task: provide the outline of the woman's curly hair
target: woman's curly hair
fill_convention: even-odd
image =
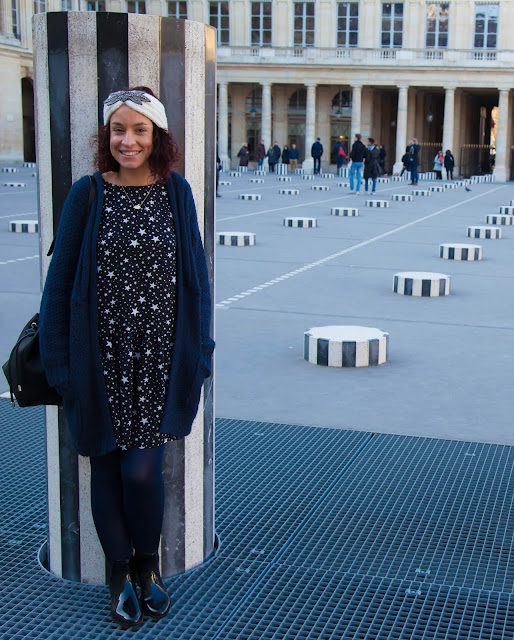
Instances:
[[[149,157],[149,164],[152,174],[163,180],[167,179],[171,173],[174,166],[178,163],[180,156],[177,144],[171,132],[162,129],[153,123],[153,144],[152,151]],[[118,173],[119,169],[119,163],[115,160],[110,151],[110,123],[100,126],[95,139],[97,149],[95,155],[95,164],[98,170],[102,173],[113,171]],[[142,91],[156,97],[152,90],[147,87],[140,86],[125,90],[135,90]]]

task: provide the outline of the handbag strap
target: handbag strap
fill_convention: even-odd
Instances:
[[[90,175],[89,178],[90,182],[90,186],[87,211],[88,211],[88,215],[90,210],[93,202],[96,197],[97,191],[97,186],[96,181],[93,176]],[[55,243],[55,237],[54,237],[46,256],[51,256],[53,252]]]

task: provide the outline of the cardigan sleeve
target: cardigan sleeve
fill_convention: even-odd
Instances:
[[[206,372],[206,377],[210,376],[212,367],[211,365],[212,355],[215,345],[215,341],[210,337],[211,319],[211,301],[210,286],[205,253],[199,229],[197,215],[194,200],[190,186],[187,183],[187,210],[191,234],[193,252],[200,288],[200,295],[201,315],[200,319],[201,329],[201,353],[203,362]]]
[[[84,230],[85,221],[88,214],[87,208],[90,186],[90,179],[86,175],[73,185],[64,204],[56,236],[54,249],[45,284],[40,309],[40,347],[41,357],[48,383],[54,387],[62,387],[66,385],[70,376],[69,349],[70,313],[71,297]]]

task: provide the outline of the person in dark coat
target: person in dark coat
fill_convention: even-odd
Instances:
[[[276,164],[280,163],[281,153],[281,149],[276,140],[274,143],[273,150],[275,158],[275,164]]]
[[[277,161],[277,160],[274,148],[271,144],[267,152],[268,163],[270,172],[273,173],[275,172],[275,165]]]
[[[178,158],[178,148],[169,130],[164,106],[146,86],[110,94],[104,104],[104,126],[99,128],[96,160],[96,196],[89,211],[90,178],[86,176],[74,183],[64,205],[42,298],[40,313],[40,352],[47,380],[61,395],[73,447],[79,455],[91,457],[91,508],[98,535],[111,569],[109,582],[112,619],[124,629],[140,625],[143,612],[156,620],[168,614],[171,602],[160,575],[158,551],[164,508],[162,465],[165,443],[189,435],[197,410],[204,378],[210,375],[214,343],[210,336],[211,302],[208,272],[191,189],[186,180],[172,170]],[[141,588],[141,602],[136,592],[136,581]]]
[[[218,147],[216,147],[216,197],[223,197],[218,193],[219,181],[219,175],[222,168],[222,165],[221,160],[219,156]]]
[[[350,193],[360,194],[360,190],[362,175],[363,164],[366,157],[367,151],[366,147],[361,140],[361,134],[357,133],[354,137],[354,142],[350,153],[350,157],[352,161],[349,174],[350,188]],[[354,179],[356,173],[356,187],[354,192]]]
[[[266,156],[266,150],[263,139],[261,140],[257,147],[256,152],[256,157],[258,164],[258,168],[262,168],[264,160]]]
[[[406,153],[402,156],[402,159],[403,167],[400,174],[400,177],[402,177],[405,171],[410,171],[409,165],[410,157],[409,148],[407,145],[406,149]]]
[[[386,174],[385,168],[385,164],[386,152],[385,148],[382,144],[378,146],[379,152],[379,162],[380,170],[381,174]]]
[[[364,164],[364,169],[365,191],[368,192],[368,182],[370,178],[372,181],[372,194],[376,194],[376,187],[377,179],[380,174],[380,166],[379,162],[380,156],[380,152],[379,148],[375,146],[373,138],[368,138],[368,146]]]
[[[417,186],[419,177],[418,174],[419,158],[420,146],[417,139],[413,138],[409,143],[408,147],[409,151],[409,170],[411,174],[411,181],[409,184],[413,186]]]
[[[455,165],[455,161],[454,157],[451,152],[451,150],[446,150],[444,158],[444,166],[446,171],[447,179],[449,180],[453,180],[453,172]]]
[[[292,143],[290,150],[289,148],[289,153],[290,171],[294,174],[298,166],[299,156],[299,151],[297,148],[295,143]]]
[[[282,152],[281,159],[283,164],[289,165],[290,161],[290,151],[288,146],[284,145]]]
[[[242,146],[237,155],[238,158],[239,156],[239,166],[246,167],[248,166],[249,156],[248,143],[244,142]]]
[[[344,144],[339,140],[334,144],[332,151],[333,155],[337,164],[338,171],[344,164],[348,162],[348,155],[347,150]]]
[[[321,158],[323,154],[323,146],[320,141],[319,136],[313,144],[311,148],[311,156],[314,160],[314,174],[320,173],[320,166]]]

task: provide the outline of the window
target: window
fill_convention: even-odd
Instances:
[[[229,3],[225,1],[226,2],[210,2],[209,17],[209,24],[217,29],[217,45],[220,46],[229,44]]]
[[[18,4],[18,0],[12,0],[12,24],[13,34],[15,38],[20,39],[19,20]]]
[[[89,0],[87,3],[87,11],[91,11],[104,12],[106,11],[106,5],[105,0]]]
[[[297,2],[294,3],[294,46],[305,47],[314,46],[314,34],[315,20],[314,16],[315,6],[315,2]]]
[[[72,11],[72,0],[61,0],[61,7],[62,11]]]
[[[127,0],[127,12],[129,13],[142,14],[146,14],[146,4],[145,0]]]
[[[338,5],[337,28],[337,47],[354,47],[358,46],[358,26],[359,6],[357,2],[339,2]]]
[[[187,1],[174,2],[176,1],[168,1],[167,4],[168,13],[167,15],[174,18],[181,19],[187,19]]]
[[[272,42],[272,2],[262,2],[253,0],[251,4],[251,46],[271,46]]]
[[[382,5],[382,23],[381,46],[386,48],[389,47],[402,47],[403,39],[403,3],[387,3]]]
[[[34,14],[45,12],[47,11],[46,0],[34,0]]]
[[[449,3],[427,3],[427,10],[426,33],[426,48],[446,48],[448,44]]]
[[[498,4],[477,4],[475,7],[475,25],[474,48],[496,49],[497,45],[497,33],[499,6]]]

